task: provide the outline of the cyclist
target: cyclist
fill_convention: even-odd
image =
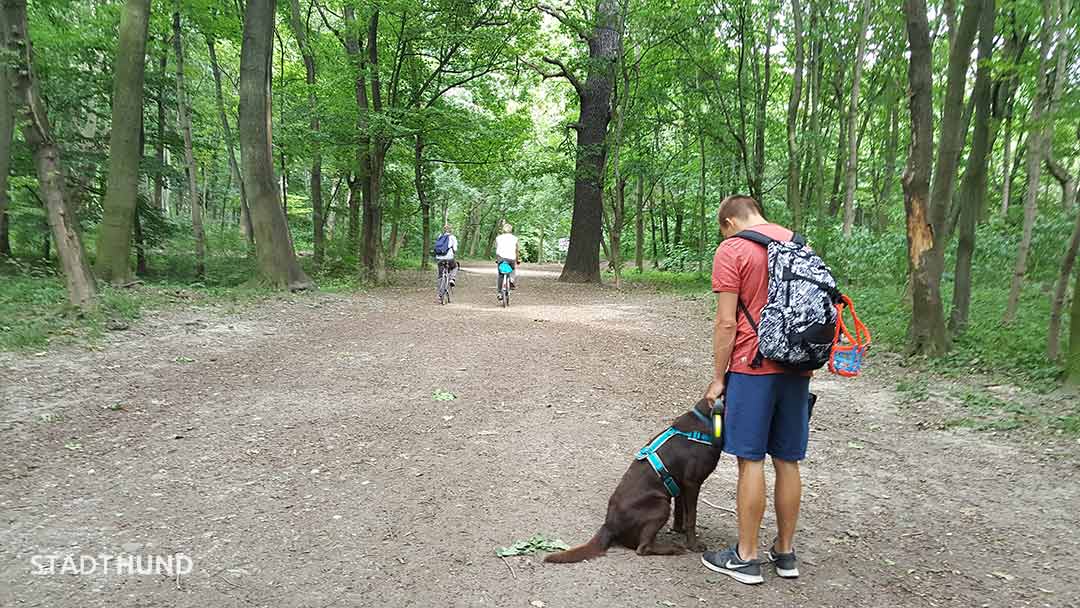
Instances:
[[[457,238],[453,235],[451,225],[448,223],[443,226],[443,233],[436,239],[433,252],[437,263],[437,291],[438,289],[438,279],[444,267],[449,274],[449,282],[450,286],[455,286],[459,265],[455,258],[459,244]]]
[[[516,268],[520,261],[520,250],[518,238],[514,235],[512,225],[504,222],[503,233],[497,236],[495,240],[496,252],[496,264],[497,266],[503,262],[507,262],[513,270],[510,274],[510,289],[516,288]],[[499,276],[497,271],[497,291],[501,286],[499,283]],[[502,294],[499,290],[496,295],[501,302]]]

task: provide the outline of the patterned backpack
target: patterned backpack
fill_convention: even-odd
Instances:
[[[767,302],[756,320],[740,297],[738,310],[745,315],[758,337],[760,347],[750,367],[760,367],[763,357],[792,369],[802,371],[819,369],[828,363],[832,372],[855,376],[861,366],[861,356],[869,342],[869,334],[857,319],[855,337],[845,329],[842,318],[842,309],[845,305],[854,310],[849,299],[838,290],[832,273],[820,257],[809,248],[801,235],[794,234],[790,241],[776,240],[753,230],[744,230],[734,236],[754,242],[767,248],[769,277]],[[843,362],[847,366],[842,373],[834,368],[832,359],[837,355],[853,356],[858,354],[858,362]]]

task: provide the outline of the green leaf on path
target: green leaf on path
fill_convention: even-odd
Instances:
[[[455,395],[449,392],[440,389],[435,391],[432,395],[432,399],[435,401],[451,401],[456,399]]]
[[[530,555],[539,551],[546,552],[562,551],[570,548],[567,544],[558,539],[549,539],[541,534],[535,534],[530,539],[517,541],[509,547],[500,547],[496,549],[496,556],[503,557],[525,555]]]

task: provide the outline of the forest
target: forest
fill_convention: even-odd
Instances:
[[[1065,0],[593,0],[234,0],[3,0],[0,125],[0,338],[6,348],[37,347],[72,327],[134,312],[160,286],[215,293],[257,285],[259,289],[378,288],[404,269],[431,271],[430,246],[445,222],[453,226],[465,258],[490,260],[494,236],[505,221],[515,225],[529,263],[562,262],[561,281],[630,289],[646,284],[706,292],[720,199],[738,191],[762,201],[771,219],[805,234],[830,265],[886,347],[963,369],[1002,370],[1043,381],[1080,382],[1080,276],[1074,264],[1080,241],[1080,6]]]

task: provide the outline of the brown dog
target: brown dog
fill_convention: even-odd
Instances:
[[[674,531],[685,533],[686,546],[656,543],[656,535],[667,521],[671,511],[671,493],[652,464],[646,459],[637,459],[630,466],[609,500],[605,522],[589,542],[562,552],[547,555],[544,561],[558,563],[573,563],[601,556],[616,542],[635,550],[640,555],[675,555],[705,549],[696,536],[696,513],[700,486],[716,468],[721,452],[719,444],[713,445],[685,436],[692,433],[695,437],[711,437],[713,431],[711,423],[712,407],[704,398],[689,411],[675,419],[671,428],[680,433],[670,437],[655,452],[677,486],[678,494],[675,499]]]

